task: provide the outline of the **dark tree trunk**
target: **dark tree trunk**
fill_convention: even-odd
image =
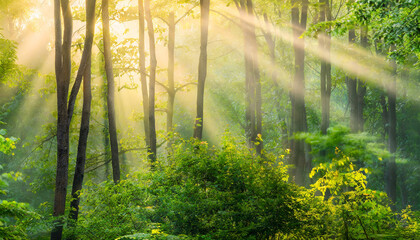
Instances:
[[[115,92],[114,80],[112,62],[111,44],[109,22],[109,4],[108,0],[102,0],[102,9],[103,37],[104,47],[105,69],[107,77],[108,92],[107,95],[108,116],[109,126],[109,134],[111,146],[112,165],[113,171],[113,179],[116,184],[120,181],[120,169],[118,149],[118,145],[116,125],[114,96]]]
[[[143,0],[138,0],[139,27],[139,59],[140,79],[142,92],[143,108],[144,115],[143,122],[144,126],[145,138],[147,149],[149,149],[150,145],[150,138],[149,115],[149,101],[147,81],[146,77],[145,54],[145,29],[144,20],[145,22]]]
[[[292,133],[293,135],[297,133],[306,131],[305,95],[304,70],[305,50],[304,39],[300,37],[306,28],[308,3],[308,0],[302,0],[302,7],[300,15],[299,5],[297,0],[292,0],[292,4],[293,6],[291,10],[293,30],[293,46],[295,55],[294,78],[292,85],[291,95],[292,111]],[[292,158],[295,168],[292,173],[295,178],[295,182],[300,185],[304,185],[305,179],[305,165],[308,165],[305,160],[305,152],[304,141],[302,140],[292,139]],[[300,22],[299,19],[299,14],[300,16]]]
[[[83,103],[82,116],[79,137],[78,149],[72,191],[72,199],[70,205],[70,211],[69,216],[72,221],[77,222],[80,198],[79,193],[82,188],[86,157],[86,152],[89,129],[89,124],[91,108],[91,98],[92,100],[91,91],[91,50],[93,41],[95,22],[95,6],[96,0],[86,0],[86,14],[87,18],[86,25],[86,30],[85,49],[88,49],[89,54],[84,72],[83,83]]]
[[[358,104],[357,121],[358,125],[357,129],[360,133],[364,131],[364,118],[363,114],[364,106],[364,98],[366,94],[366,85],[365,81],[358,77],[357,82],[357,100]],[[368,31],[367,26],[362,26],[360,30],[360,34],[361,46],[366,49],[368,49]]]
[[[255,31],[255,19],[252,0],[241,0],[235,2],[241,17],[241,27],[243,32],[244,40],[245,71],[245,78],[246,100],[245,131],[249,147],[251,148],[256,147],[256,152],[260,155],[262,152],[263,147],[262,136],[262,101],[260,77],[257,54],[257,41]],[[269,33],[265,33],[266,40],[274,53],[274,43]]]
[[[69,146],[69,127],[67,101],[71,72],[71,54],[72,32],[72,18],[69,0],[54,0],[54,7],[55,35],[55,67],[57,90],[57,110],[58,114],[57,121],[57,161],[56,180],[53,213],[54,217],[64,216],[66,199],[68,176]],[[51,239],[62,239],[63,221],[58,218],[51,233]],[[61,26],[61,11],[62,9],[64,24],[64,34],[62,39]]]
[[[252,0],[247,0],[247,11],[249,19],[250,41],[250,54],[252,66],[252,80],[255,93],[255,129],[252,137],[252,141],[254,141],[256,145],[256,150],[259,155],[261,155],[263,150],[262,131],[262,102],[261,89],[260,74],[258,64],[258,47],[256,35],[255,30],[255,19]],[[253,104],[250,105],[253,106]]]
[[[150,145],[148,149],[148,156],[150,160],[152,169],[154,169],[156,158],[157,151],[156,140],[155,115],[155,94],[156,68],[157,64],[155,48],[155,41],[153,24],[150,9],[150,0],[145,0],[144,3],[145,12],[145,16],[147,23],[148,32],[149,38],[150,60],[150,67],[149,90],[149,133]]]
[[[83,106],[81,123],[79,137],[78,149],[74,177],[72,189],[72,199],[70,205],[70,211],[69,215],[71,220],[77,221],[79,212],[80,192],[83,183],[86,158],[86,154],[87,144],[89,129],[89,124],[91,105],[91,79],[90,62],[89,58],[88,64],[83,81]]]
[[[394,77],[392,82],[389,83],[388,90],[388,102],[389,106],[388,110],[389,118],[389,131],[388,135],[389,147],[389,152],[391,153],[391,157],[387,160],[385,175],[385,186],[386,192],[391,201],[395,204],[396,202],[396,176],[397,178],[396,171],[397,167],[395,162],[397,146],[396,125],[397,125],[396,118],[396,82],[397,64],[393,59],[392,63],[393,69],[393,73]],[[395,207],[393,204],[393,208],[395,211]],[[391,48],[394,49],[394,47]]]
[[[321,133],[325,135],[327,134],[327,130],[329,126],[330,120],[330,107],[331,85],[331,74],[330,51],[330,42],[331,38],[328,33],[320,35],[319,40],[320,48],[324,56],[321,60],[321,104],[322,112],[321,129]],[[321,7],[320,16],[320,22],[324,22],[326,20],[331,21],[331,14],[328,0],[319,0]]]
[[[207,50],[208,36],[209,16],[209,12],[210,0],[200,0],[201,24],[200,23],[201,28],[201,32],[200,41],[201,42],[200,49],[200,53],[198,71],[197,103],[196,116],[195,120],[193,137],[197,139],[202,139],[203,126],[204,122],[203,116],[204,100],[204,93],[205,83],[207,72]]]
[[[168,30],[168,92],[167,115],[167,134],[173,131],[173,119],[174,107],[175,93],[174,72],[174,68],[175,60],[174,62],[175,42],[175,15],[173,11],[169,13]],[[172,142],[170,139],[168,142],[168,147],[170,147]]]

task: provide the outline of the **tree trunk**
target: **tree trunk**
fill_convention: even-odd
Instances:
[[[355,78],[351,76],[346,76],[346,80],[348,92],[348,99],[350,107],[350,126],[351,132],[355,133],[356,132],[358,131],[358,107],[357,86],[357,82]],[[354,29],[350,29],[348,35],[348,40],[350,44],[354,44],[355,40],[355,31]]]
[[[149,116],[149,100],[147,82],[146,76],[145,55],[145,33],[144,35],[145,30],[144,19],[145,21],[144,13],[144,9],[143,0],[138,0],[139,27],[139,59],[140,79],[142,92],[143,108],[144,115],[143,120],[145,136],[145,140],[147,149],[149,149],[150,145],[150,137]]]
[[[261,89],[260,74],[258,64],[258,47],[256,35],[255,30],[255,19],[252,0],[247,0],[247,8],[249,20],[250,36],[250,54],[252,66],[252,78],[253,86],[255,93],[255,129],[252,137],[252,141],[254,141],[256,146],[256,150],[257,154],[261,155],[263,150],[262,131],[262,102]]]
[[[198,76],[197,99],[197,109],[194,127],[193,137],[197,139],[202,139],[203,126],[204,122],[203,116],[204,100],[204,93],[205,83],[207,71],[207,49],[208,37],[209,15],[209,10],[210,0],[200,0],[200,4],[201,20],[200,24],[201,28],[200,44],[200,53],[198,71]]]
[[[72,32],[72,18],[69,0],[55,0],[54,3],[55,40],[55,67],[57,90],[57,110],[58,114],[57,119],[57,159],[56,180],[53,213],[54,217],[64,216],[66,199],[68,176],[69,146],[69,127],[67,101],[71,72],[71,54]],[[61,239],[62,237],[63,223],[61,219],[57,219],[51,234],[51,239]],[[61,18],[60,10],[63,12],[64,28],[64,34],[62,39]]]
[[[255,108],[253,108],[253,105],[255,97],[255,93],[252,86],[253,79],[252,64],[250,51],[249,46],[251,45],[250,41],[251,37],[249,24],[247,22],[247,14],[245,0],[236,0],[235,3],[240,15],[241,28],[243,32],[244,42],[244,52],[245,74],[245,104],[246,108],[245,113],[245,133],[249,148],[253,148],[254,147],[255,125]]]
[[[389,106],[388,110],[389,118],[389,131],[388,135],[389,145],[389,152],[391,153],[391,157],[388,160],[386,165],[385,178],[386,178],[385,185],[386,192],[391,201],[395,204],[396,203],[396,164],[395,162],[397,146],[396,125],[397,125],[396,118],[396,81],[397,65],[394,59],[392,62],[393,70],[393,76],[394,76],[393,80],[388,88],[388,102]],[[395,205],[391,206],[395,211]],[[394,45],[391,49],[395,49]]]
[[[257,45],[257,41],[255,31],[255,19],[252,0],[242,0],[234,2],[236,5],[241,17],[241,27],[243,32],[244,40],[245,71],[246,106],[246,113],[245,118],[246,122],[245,127],[245,132],[250,149],[255,147],[257,154],[261,154],[263,149],[262,134],[262,102],[260,77],[257,54],[258,50]],[[269,33],[265,33],[266,41],[274,54],[274,43]]]
[[[175,60],[174,62],[175,40],[175,15],[173,11],[169,13],[168,30],[168,92],[167,115],[167,134],[173,132],[173,120],[174,106],[175,95],[174,72],[174,66]],[[170,139],[168,142],[168,148],[170,148],[172,142]]]
[[[149,132],[150,146],[148,149],[148,156],[150,160],[152,169],[154,169],[156,158],[157,149],[156,144],[156,139],[155,116],[155,94],[156,68],[157,64],[155,48],[155,44],[154,31],[151,13],[150,10],[150,0],[145,0],[144,3],[145,12],[145,16],[147,23],[148,32],[149,38],[150,60],[150,67],[149,90]]]
[[[330,51],[330,42],[331,38],[328,33],[324,34],[322,33],[319,38],[319,43],[322,53],[326,55],[321,59],[321,70],[320,74],[321,80],[321,106],[322,110],[321,131],[322,134],[325,135],[327,134],[327,130],[329,126],[330,120],[330,107],[331,85],[331,74]],[[320,14],[320,22],[324,22],[326,20],[331,21],[331,14],[328,0],[319,0],[321,9]]]
[[[115,92],[113,71],[112,62],[111,44],[109,22],[109,10],[108,8],[109,4],[108,0],[102,0],[102,9],[103,37],[104,47],[105,69],[107,77],[108,92],[107,95],[108,114],[109,128],[111,148],[112,164],[113,172],[113,179],[115,183],[118,183],[120,179],[120,168],[118,150],[118,145],[116,125],[114,96]]]
[[[306,29],[308,0],[302,0],[302,7],[299,22],[299,7],[297,0],[292,0],[292,4],[293,6],[291,10],[293,30],[293,46],[295,55],[294,78],[292,85],[291,95],[292,109],[292,134],[294,135],[300,132],[305,132],[306,126],[305,101],[304,64],[305,56],[304,43],[304,39],[299,37]],[[292,157],[295,167],[292,174],[294,175],[296,184],[304,185],[305,179],[305,163],[307,166],[305,159],[305,152],[304,141],[302,140],[293,139],[292,144]]]
[[[76,222],[78,218],[80,197],[80,191],[82,188],[86,158],[86,154],[87,144],[89,129],[89,124],[91,105],[91,83],[90,58],[88,64],[83,81],[83,106],[81,123],[79,137],[78,149],[74,177],[72,189],[72,199],[70,205],[70,211],[69,215],[70,219]]]
[[[357,115],[358,131],[363,133],[364,129],[364,118],[363,114],[364,104],[364,98],[366,94],[366,85],[365,81],[359,78],[357,81],[357,97],[358,109]],[[368,30],[367,26],[362,26],[361,29],[360,33],[361,45],[364,49],[368,49]]]
[[[83,104],[81,124],[80,128],[78,148],[76,164],[72,190],[72,199],[70,205],[70,211],[69,216],[71,220],[77,221],[78,215],[80,197],[79,193],[82,188],[84,173],[86,157],[86,152],[89,129],[89,124],[91,108],[91,98],[92,100],[91,91],[91,50],[93,41],[95,22],[95,8],[96,0],[86,0],[86,14],[87,18],[86,23],[86,31],[85,50],[86,46],[90,49],[84,73],[83,86]]]

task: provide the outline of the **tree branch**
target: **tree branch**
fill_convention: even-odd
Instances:
[[[189,85],[197,85],[197,82],[190,82],[186,83],[176,88],[175,89],[175,93],[182,89],[183,88]]]

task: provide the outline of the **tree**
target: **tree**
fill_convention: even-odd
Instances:
[[[54,3],[55,40],[55,67],[57,90],[57,109],[58,113],[57,118],[57,165],[56,176],[55,193],[53,213],[53,217],[59,217],[63,215],[65,211],[68,175],[69,147],[69,127],[67,101],[68,92],[71,72],[71,56],[72,30],[72,19],[70,5],[68,0],[55,0]],[[51,239],[61,239],[62,235],[63,225],[62,221],[58,220],[55,225],[51,233]],[[64,23],[64,34],[62,37],[61,20],[60,10],[62,10]]]
[[[348,99],[350,107],[350,128],[352,132],[357,132],[358,130],[358,117],[357,86],[357,80],[352,76],[348,75],[347,77],[346,75],[346,79],[348,94]],[[355,30],[353,29],[349,29],[348,34],[348,40],[349,44],[354,44],[355,40]]]
[[[91,108],[91,101],[92,97],[91,90],[91,56],[89,56],[85,70],[83,80],[83,104],[82,117],[80,129],[76,164],[71,196],[72,198],[70,205],[70,211],[69,216],[73,221],[77,221],[78,217],[80,197],[80,191],[82,188],[86,158],[87,143],[89,131],[90,116]],[[96,0],[86,0],[86,31],[85,48],[91,49],[94,37],[95,19],[95,10]]]
[[[173,132],[173,124],[174,106],[176,93],[188,85],[193,83],[187,83],[182,85],[178,87],[175,86],[175,35],[176,25],[194,9],[197,5],[194,5],[181,16],[177,19],[175,19],[175,10],[170,10],[167,20],[161,17],[158,18],[161,20],[168,26],[167,46],[168,54],[168,63],[167,74],[168,82],[167,86],[162,83],[157,82],[166,90],[168,95],[167,102],[167,106],[165,110],[166,116],[166,132],[168,136]],[[166,144],[169,150],[173,141],[170,138]]]
[[[308,0],[292,0],[291,18],[293,30],[293,47],[295,55],[294,68],[294,78],[292,84],[291,94],[292,114],[292,122],[291,131],[292,135],[301,132],[305,132],[307,129],[305,103],[305,89],[304,74],[305,52],[305,45],[303,37],[301,37],[302,33],[306,30],[307,16],[308,4]],[[303,185],[305,180],[305,172],[309,169],[305,169],[306,162],[305,161],[305,144],[303,140],[299,139],[292,139],[292,160],[295,166],[293,173],[295,177],[295,182],[300,185]],[[299,9],[299,5],[301,5],[301,9]]]
[[[104,52],[105,64],[105,68],[107,79],[108,92],[107,95],[108,114],[109,128],[109,134],[111,146],[112,165],[113,171],[113,179],[115,183],[119,182],[120,178],[120,171],[118,149],[118,145],[116,125],[115,112],[114,93],[115,89],[114,84],[114,79],[112,65],[111,41],[110,37],[109,22],[109,0],[102,0],[102,13],[103,35]]]
[[[240,14],[241,20],[241,26],[244,36],[245,77],[246,101],[246,112],[245,121],[246,119],[245,130],[249,147],[253,148],[255,146],[257,154],[261,154],[263,149],[262,134],[262,110],[261,85],[257,54],[258,51],[257,46],[257,41],[255,31],[255,20],[253,4],[252,0],[243,0],[239,1],[235,1],[236,6]]]
[[[144,7],[143,0],[138,0],[139,30],[139,61],[140,79],[142,91],[143,110],[144,114],[143,120],[145,136],[146,146],[148,149],[150,146],[150,137],[149,116],[149,99],[147,85],[145,59],[145,34],[144,36],[145,28],[144,23],[145,19],[144,14]]]
[[[150,61],[150,66],[149,89],[149,133],[150,145],[148,149],[148,156],[150,160],[152,168],[153,169],[155,164],[157,151],[156,140],[155,114],[155,93],[156,71],[157,63],[156,56],[155,41],[153,23],[151,14],[150,9],[150,0],[144,0],[145,17],[147,22],[148,33],[149,37]]]
[[[388,131],[388,149],[392,156],[387,160],[385,172],[385,188],[386,192],[393,203],[396,203],[396,199],[397,195],[396,191],[397,179],[397,168],[395,160],[397,156],[395,156],[397,148],[397,131],[396,102],[397,90],[396,86],[397,64],[395,60],[392,60],[392,72],[394,77],[392,82],[389,85],[387,93],[388,97],[388,120],[389,126]],[[395,46],[391,47],[395,50]],[[395,211],[395,206],[393,208]]]
[[[200,0],[200,10],[201,14],[200,27],[201,32],[200,39],[200,53],[198,71],[198,79],[196,115],[194,127],[194,132],[193,137],[198,139],[202,139],[202,136],[204,120],[203,118],[204,92],[205,83],[207,72],[207,52],[208,34],[209,18],[210,0]]]
[[[331,43],[330,45],[331,38],[329,33],[322,33],[319,37],[319,43],[321,51],[324,56],[321,60],[320,83],[321,81],[321,106],[322,108],[321,133],[325,135],[329,126],[330,120],[330,108],[331,86],[331,64],[330,53]],[[324,22],[324,20],[331,21],[331,9],[330,5],[329,0],[320,0],[320,10],[319,17],[320,22]]]

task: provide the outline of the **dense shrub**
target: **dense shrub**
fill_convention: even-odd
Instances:
[[[129,177],[129,179],[120,181],[116,186],[113,181],[108,181],[98,184],[94,184],[90,182],[86,184],[86,188],[81,192],[81,202],[79,219],[75,228],[68,228],[67,234],[74,234],[80,239],[102,239],[106,240],[110,239],[114,239],[120,236],[144,231],[148,225],[148,195],[142,181],[135,177]]]
[[[302,223],[294,213],[302,209],[302,203],[297,200],[301,198],[299,188],[287,182],[288,177],[286,167],[279,161],[269,156],[263,158],[255,156],[252,151],[228,138],[223,144],[222,148],[209,147],[206,142],[182,141],[174,148],[173,153],[167,161],[159,163],[157,169],[153,174],[150,190],[156,198],[154,221],[162,223],[162,230],[169,233],[205,237],[215,239],[263,239],[274,235],[279,232],[289,232],[300,227]]]

